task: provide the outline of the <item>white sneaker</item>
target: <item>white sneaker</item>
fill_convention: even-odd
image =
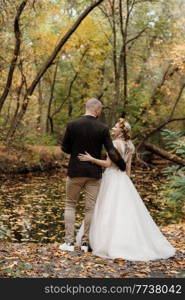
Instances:
[[[64,251],[74,251],[74,244],[72,243],[65,243],[59,246],[60,251],[61,250]]]

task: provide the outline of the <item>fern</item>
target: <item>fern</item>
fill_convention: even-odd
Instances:
[[[184,215],[185,191],[185,167],[178,165],[174,165],[164,169],[163,172],[167,179],[166,183],[161,191],[160,195],[161,201],[165,204],[163,210],[160,215],[168,219],[169,223],[173,221],[177,222],[182,220]],[[185,159],[185,138],[181,132],[175,132],[167,129],[162,131],[162,135],[164,139],[167,143],[166,144],[171,151],[176,154]]]

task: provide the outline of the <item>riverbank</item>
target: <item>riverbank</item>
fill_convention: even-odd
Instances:
[[[61,167],[65,156],[61,150],[59,146],[46,146],[38,145],[34,146],[30,145],[23,147],[18,146],[14,146],[8,147],[0,144],[0,172],[1,174],[24,173],[36,171],[42,171],[49,170],[54,168]]]

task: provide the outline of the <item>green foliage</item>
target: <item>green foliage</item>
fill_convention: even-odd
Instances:
[[[164,210],[160,213],[161,217],[165,217],[168,221],[168,223],[173,222],[178,222],[182,220],[184,215],[184,211],[185,191],[185,172],[182,176],[178,175],[174,175],[174,176],[170,175],[170,178],[166,184],[164,185],[162,190],[160,194],[162,200],[161,200],[164,205]],[[173,171],[174,173],[174,168]],[[169,174],[169,169],[168,172]],[[185,171],[185,167],[184,170]]]
[[[173,145],[174,141],[178,141],[182,136],[182,133],[179,131],[174,131],[167,129],[165,129],[161,131],[161,134],[164,140],[168,142],[166,143],[171,147],[173,148]]]
[[[181,141],[174,142],[173,145],[175,146],[174,150],[176,154],[180,154],[184,159],[185,157],[185,140],[179,140]]]
[[[182,157],[183,158],[185,158],[185,139],[182,132],[178,131],[174,131],[166,129],[161,132],[162,136],[166,143],[166,146],[174,153]]]
[[[14,138],[9,145],[17,147],[17,146],[22,148],[26,147],[25,148],[30,145],[31,146],[35,146],[39,145],[44,146],[55,146],[58,144],[57,139],[58,138],[54,135],[48,134],[50,133],[42,134],[42,135],[35,132],[35,134],[33,133],[28,132],[26,136],[25,134],[19,132]]]
[[[4,240],[5,238],[8,239],[11,233],[10,230],[7,225],[3,224],[3,223],[5,219],[6,221],[7,217],[6,215],[2,215],[1,217],[0,215],[0,240]]]
[[[23,137],[19,140],[19,144],[26,145],[38,145],[53,146],[57,145],[57,141],[55,136],[48,134],[44,134],[42,135],[29,135],[25,137]]]
[[[168,179],[175,175],[179,169],[180,168],[179,165],[174,165],[169,167],[168,167],[163,170],[164,175],[167,177],[168,177]]]
[[[184,212],[185,192],[185,167],[178,165],[174,165],[164,169],[163,173],[166,176],[167,182],[163,187],[160,194],[161,201],[164,203],[164,209],[161,213],[161,216],[165,216],[169,221],[178,221],[182,220]],[[181,156],[183,159],[185,156],[185,141],[181,132],[177,132],[170,130],[165,129],[162,133],[163,138],[165,141],[168,148],[174,153]]]

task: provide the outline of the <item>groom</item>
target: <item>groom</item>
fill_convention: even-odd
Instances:
[[[89,232],[92,215],[100,185],[102,175],[102,171],[101,167],[90,162],[83,162],[78,159],[78,154],[86,151],[100,160],[103,144],[106,149],[111,159],[121,170],[125,171],[125,163],[124,161],[114,147],[110,136],[108,127],[96,119],[100,116],[102,109],[102,105],[100,101],[94,98],[87,100],[85,115],[84,115],[77,119],[68,123],[61,146],[62,150],[70,155],[66,184],[66,197],[64,217],[65,223],[65,243],[59,246],[60,250],[74,251],[74,235],[75,213],[76,205],[80,195],[80,192],[83,190],[85,194],[85,209],[84,230],[84,234],[82,238],[81,250],[87,252],[91,250],[89,244]]]

